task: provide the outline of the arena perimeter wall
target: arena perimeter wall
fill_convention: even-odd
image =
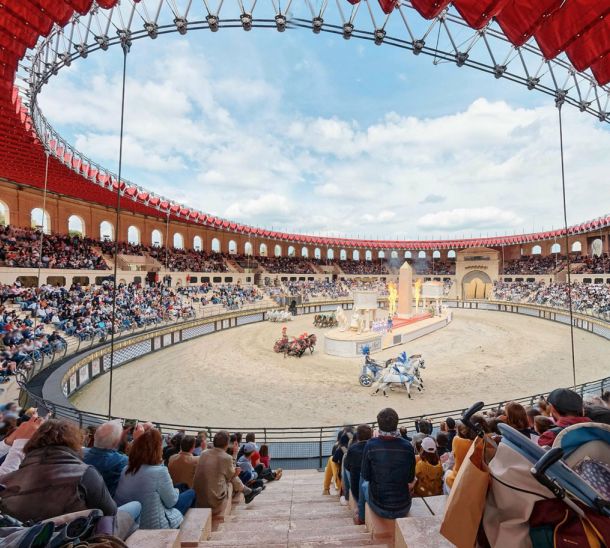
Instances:
[[[40,394],[31,388],[36,384],[36,377],[22,387],[29,397],[31,404],[43,403],[59,418],[67,418],[77,422],[83,427],[97,424],[108,420],[108,416],[75,409],[68,398],[91,381],[105,374],[110,368],[110,344],[106,343],[68,358],[45,378]],[[119,367],[145,355],[194,338],[256,322],[266,321],[268,312],[274,308],[269,307],[252,310],[229,312],[212,317],[189,321],[126,338],[115,343],[114,367]],[[343,425],[320,427],[269,428],[247,429],[256,433],[258,442],[269,444],[276,465],[285,468],[321,468],[329,455],[338,431]],[[535,305],[494,301],[460,301],[450,300],[444,303],[449,307],[515,313],[570,325],[569,311]],[[573,314],[574,327],[610,340],[610,322],[583,314]],[[244,429],[229,426],[183,425],[157,423],[157,427],[166,434],[181,430],[191,434],[205,429],[208,433],[208,439],[219,430],[239,431]],[[339,305],[346,309],[352,309],[353,301],[341,300],[299,305],[298,315],[335,311]],[[582,384],[574,388],[583,395],[590,394],[602,395],[603,391],[610,388],[610,377]],[[457,409],[424,416],[437,427],[446,416],[460,416],[465,409]],[[406,426],[410,432],[415,430],[415,421],[423,416],[413,416],[400,419],[400,424]],[[535,394],[514,400],[530,406],[541,394]],[[485,405],[485,409],[494,409],[500,407],[504,401]],[[134,420],[130,418],[121,418],[125,421]]]

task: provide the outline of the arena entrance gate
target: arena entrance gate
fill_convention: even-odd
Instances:
[[[492,289],[492,282],[489,275],[479,270],[474,270],[465,275],[462,281],[462,297],[464,300],[481,299],[486,299],[491,295]]]

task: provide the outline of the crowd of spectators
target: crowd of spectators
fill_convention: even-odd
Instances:
[[[386,264],[383,260],[371,261],[341,260],[338,263],[341,269],[345,274],[352,275],[379,275],[390,274]]]
[[[172,248],[169,249],[157,247],[151,247],[146,249],[147,253],[152,257],[161,263],[164,269],[167,263],[167,270],[178,272],[227,272],[228,270],[222,254],[204,251],[188,250]]]
[[[10,299],[18,308],[24,321],[33,324],[34,320],[43,326],[47,326],[69,336],[75,336],[81,339],[104,338],[112,331],[113,286],[112,282],[105,282],[100,285],[82,286],[76,283],[69,288],[44,285],[39,288],[24,288],[17,283],[10,286],[0,286],[0,294],[4,303]],[[193,317],[196,313],[191,303],[176,291],[159,284],[144,286],[134,283],[117,285],[114,332],[119,333],[126,330],[160,323],[165,320]]]
[[[259,290],[256,286],[243,286],[239,284],[226,283],[218,284],[203,283],[197,286],[187,286],[176,289],[179,294],[189,296],[194,303],[198,303],[202,306],[211,305],[219,305],[231,310],[242,308],[244,305],[255,304],[264,298],[264,293]]]
[[[554,254],[546,256],[539,255],[523,256],[518,259],[506,260],[503,265],[503,273],[506,275],[515,275],[524,274],[543,275],[558,272],[564,268],[566,264],[566,257]]]
[[[290,257],[257,257],[256,260],[265,270],[271,273],[309,274],[314,274],[315,271],[309,259],[308,258]]]
[[[419,275],[455,275],[456,271],[456,264],[455,260],[440,260],[432,259],[434,260],[422,259],[406,259],[413,268],[415,273]]]
[[[583,313],[605,315],[610,314],[610,284],[588,284],[573,282],[570,294],[568,290],[568,283],[548,283],[541,282],[498,282],[494,283],[493,298],[499,300],[536,304],[557,308],[569,308],[571,296],[573,310]]]
[[[26,268],[38,268],[38,267],[54,269],[82,269],[105,270],[109,268],[102,257],[91,248],[98,243],[90,239],[74,235],[45,234],[42,240],[42,255],[40,251],[41,232],[35,229],[19,228],[8,225],[0,227],[0,266]]]
[[[605,253],[599,256],[579,256],[572,259],[574,266],[572,272],[580,274],[597,274],[610,273],[610,259],[609,254]]]
[[[380,296],[384,296],[388,294],[387,285],[385,281],[365,282],[349,279],[342,279],[333,281],[325,280],[303,281],[292,281],[275,284],[268,284],[264,289],[265,293],[270,297],[276,299],[288,296],[301,296],[304,302],[323,299],[338,299],[350,297],[353,291],[357,289],[372,291],[377,291]]]

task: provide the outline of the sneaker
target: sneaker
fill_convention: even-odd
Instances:
[[[340,505],[345,506],[349,505],[348,504],[348,502],[345,496],[341,495],[340,500]]]
[[[258,495],[262,492],[262,488],[258,487],[259,488],[254,489],[253,488],[249,494],[245,496],[245,503],[248,504]]]
[[[364,525],[365,523],[365,522],[360,520],[358,513],[354,513],[356,514],[353,517],[353,521],[355,525]]]
[[[322,495],[330,495],[330,490],[328,489],[324,489]]]
[[[282,476],[283,471],[281,468],[277,468],[275,472],[275,479],[276,481],[280,479]]]

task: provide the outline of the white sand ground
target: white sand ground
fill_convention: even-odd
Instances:
[[[370,395],[371,390],[361,387],[357,381],[363,359],[331,357],[323,354],[321,340],[315,353],[301,358],[285,358],[272,352],[273,342],[280,336],[281,324],[267,322],[254,324],[203,337],[154,354],[117,369],[114,374],[113,411],[115,415],[176,424],[235,428],[337,425],[373,420],[380,407],[392,406],[404,417],[464,408],[478,399],[490,403],[529,395],[572,384],[569,328],[549,321],[501,312],[457,310],[452,323],[447,327],[403,346],[409,353],[422,353],[426,361],[424,393],[414,392],[410,401],[404,391],[390,392],[388,398]],[[610,344],[600,337],[575,329],[577,383],[599,379],[610,374],[608,354]],[[79,408],[103,413],[107,411],[108,374],[90,384],[74,397],[73,402]],[[312,328],[313,316],[309,315],[287,323],[288,333],[315,332],[320,340],[324,330]],[[398,354],[403,347],[395,347],[378,354],[374,358],[387,358]]]

